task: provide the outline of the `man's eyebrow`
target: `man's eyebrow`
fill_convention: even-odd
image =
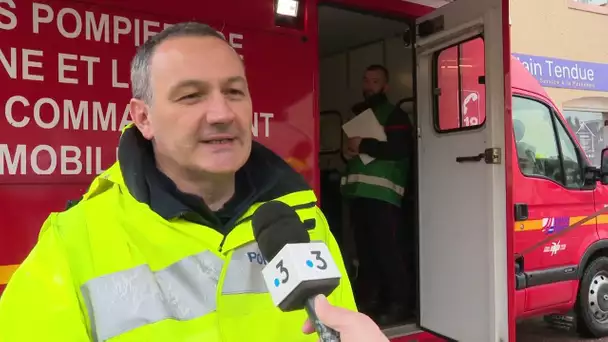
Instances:
[[[171,88],[169,92],[170,96],[175,96],[175,93],[181,89],[185,88],[208,89],[210,86],[209,82],[193,79],[188,79],[179,82]],[[246,79],[242,76],[234,76],[226,78],[221,82],[224,84],[231,84],[238,83],[247,84]]]
[[[225,82],[227,84],[237,83],[241,83],[246,84],[246,79],[242,76],[234,76],[226,79]]]
[[[192,79],[188,79],[190,80],[184,80],[179,82],[171,88],[170,93],[172,94],[176,91],[182,88],[190,87],[197,88],[202,88],[207,86],[209,85],[205,82],[198,80]]]

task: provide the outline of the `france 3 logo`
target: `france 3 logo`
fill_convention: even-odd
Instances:
[[[551,234],[556,233],[568,227],[570,219],[569,217],[551,217],[547,218],[542,218],[542,232],[546,234]]]

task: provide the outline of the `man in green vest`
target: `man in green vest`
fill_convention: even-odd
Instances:
[[[342,182],[342,194],[350,201],[351,223],[354,229],[356,245],[359,262],[358,296],[371,314],[379,314],[379,324],[390,324],[398,322],[406,312],[408,293],[411,289],[406,288],[406,267],[401,249],[406,246],[399,245],[397,238],[398,230],[404,229],[403,224],[402,200],[406,189],[409,157],[412,146],[412,129],[407,114],[389,102],[386,93],[388,89],[389,73],[382,65],[371,65],[366,69],[363,81],[363,91],[364,101],[353,106],[353,113],[357,115],[368,109],[372,110],[378,121],[384,128],[387,138],[386,142],[370,138],[350,137],[345,155],[348,159],[347,172]],[[375,159],[366,165],[362,160],[359,154],[365,154]],[[384,299],[380,297],[380,290],[386,295]],[[383,312],[375,312],[380,308]]]

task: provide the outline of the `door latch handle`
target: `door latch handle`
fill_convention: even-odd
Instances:
[[[516,203],[514,206],[515,221],[523,221],[528,220],[529,216],[528,205],[525,203]],[[522,230],[524,226],[522,224]]]
[[[501,148],[487,148],[484,152],[477,155],[471,156],[462,156],[456,158],[456,162],[460,163],[469,162],[479,162],[484,160],[486,164],[501,164]]]
[[[467,156],[457,157],[456,160],[458,163],[469,162],[478,162],[485,158],[485,153],[480,153],[479,155],[473,156]]]

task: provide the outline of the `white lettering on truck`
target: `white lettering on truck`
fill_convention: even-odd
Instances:
[[[26,34],[43,35],[56,34],[63,39],[53,43],[58,47],[52,49],[4,45],[0,46],[0,80],[6,76],[15,82],[37,81],[30,87],[18,87],[21,93],[10,93],[12,86],[4,87],[0,93],[0,103],[4,103],[4,117],[10,129],[25,129],[27,133],[23,134],[7,133],[11,140],[0,143],[0,176],[35,175],[93,175],[103,172],[103,162],[114,161],[117,151],[117,134],[130,122],[128,101],[129,75],[129,62],[132,50],[123,46],[130,44],[138,46],[154,35],[173,24],[106,13],[95,12],[54,4],[8,0],[0,0],[0,31],[19,30],[19,35]],[[258,111],[252,114],[252,133],[254,137],[269,138],[271,133],[270,125],[275,113]],[[220,32],[243,59],[244,34],[235,32]],[[105,44],[120,46],[104,48],[103,56],[95,56],[96,49],[73,43],[78,39]],[[25,14],[31,17],[31,25],[19,26],[19,16]],[[89,99],[91,94],[100,94],[104,100]],[[29,6],[26,12],[17,12],[17,6]],[[47,94],[40,94],[39,89],[49,89]],[[108,134],[107,138],[99,139],[99,133]],[[82,141],[82,145],[76,147],[74,141]],[[31,93],[24,93],[24,89],[34,89]],[[58,134],[56,130],[66,131]],[[95,143],[90,142],[93,135]]]
[[[45,25],[54,25],[57,30],[64,38],[73,39],[84,36],[86,40],[116,44],[121,44],[121,36],[132,36],[135,46],[140,45],[154,35],[171,26],[171,23],[161,23],[157,21],[133,19],[122,16],[86,11],[80,12],[73,8],[65,7],[56,11],[50,5],[33,2],[32,11],[33,32],[38,34]],[[243,35],[239,33],[229,33],[227,39],[230,45],[237,49],[243,49]],[[66,29],[65,20],[76,25],[70,30]],[[4,16],[14,15],[13,13],[5,10]],[[16,8],[13,3],[12,8]],[[16,26],[16,16],[14,20]]]
[[[61,128],[67,130],[119,131],[130,123],[129,116],[129,109],[128,104],[124,106],[124,110],[122,111],[120,121],[117,121],[117,107],[116,103],[110,103],[104,106],[99,102],[80,101],[76,107],[72,100],[64,100],[61,105],[55,100],[51,98],[41,98],[36,101],[33,106],[33,111],[24,111],[23,108],[27,108],[31,106],[30,101],[23,96],[17,95],[8,99],[5,104],[5,116],[9,124],[16,128],[22,128],[27,126],[31,121],[32,116],[35,125],[43,129],[50,129]],[[46,114],[46,121],[42,117],[42,112],[44,109]],[[18,102],[21,106],[21,110],[15,110]]]
[[[264,122],[264,131],[263,136],[267,138],[270,137],[270,119],[275,117],[273,113],[255,112],[253,114],[252,127],[253,137],[259,137],[260,120]]]
[[[11,149],[8,144],[0,144],[0,175],[26,175],[32,172],[37,175],[49,175],[56,174],[58,170],[60,175],[79,175],[84,172],[87,175],[96,175],[103,172],[101,159],[102,153],[102,147],[84,146],[84,154],[82,148],[77,146],[60,146],[58,151],[51,146],[43,144],[34,146],[33,148],[29,147],[25,144],[17,144],[15,148]]]
[[[0,30],[10,30],[14,29],[17,25],[17,16],[12,12],[0,6]],[[12,0],[0,0],[0,4],[5,3],[11,8],[14,9],[16,8],[15,2]],[[8,19],[8,22],[5,21],[4,18]]]

